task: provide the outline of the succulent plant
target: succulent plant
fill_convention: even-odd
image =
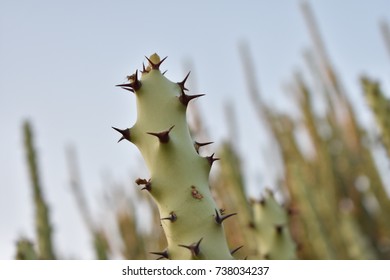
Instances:
[[[147,58],[148,66],[144,66],[139,80],[138,70],[132,75],[127,77],[129,83],[117,85],[136,94],[137,106],[137,121],[131,128],[123,129],[113,128],[122,135],[119,141],[127,140],[135,144],[142,154],[150,173],[150,179],[137,179],[136,183],[149,192],[158,206],[161,222],[167,241],[167,248],[159,252],[152,252],[161,258],[174,259],[233,259],[228,247],[222,223],[225,219],[234,215],[222,213],[213,198],[209,187],[209,173],[214,161],[219,160],[213,155],[203,157],[199,153],[201,147],[210,143],[198,143],[192,139],[186,119],[186,110],[190,101],[204,94],[190,95],[185,93],[186,89],[185,84],[189,74],[180,82],[175,83],[166,78],[160,70],[160,66],[166,58],[161,59],[156,53]]]

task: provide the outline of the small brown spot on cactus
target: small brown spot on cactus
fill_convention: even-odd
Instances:
[[[156,133],[148,132],[146,133],[157,137],[158,137],[158,138],[161,144],[162,143],[168,143],[170,138],[169,135],[170,131],[174,128],[174,125],[172,126],[167,130],[162,132]]]
[[[118,141],[118,143],[123,140],[125,139],[129,141],[130,141],[130,130],[129,128],[124,130],[119,129],[114,127],[111,127],[115,130],[122,134],[122,136]]]
[[[259,200],[259,204],[263,206],[266,204],[266,200],[263,198]]]
[[[244,245],[240,246],[230,251],[231,255],[232,255],[242,248],[243,246]]]
[[[209,163],[211,167],[212,165],[214,162],[214,161],[221,160],[218,158],[214,158],[214,154],[216,153],[214,153],[210,156],[206,157],[206,158]]]
[[[220,215],[224,215],[226,210],[224,208],[220,208],[219,211]]]
[[[200,244],[203,239],[202,237],[199,241],[190,245],[177,245],[179,246],[190,250],[193,256],[194,257],[198,256],[200,252]]]
[[[282,234],[284,227],[283,225],[276,225],[275,228],[276,232],[278,235]]]
[[[206,95],[204,94],[190,95],[184,94],[184,92],[182,92],[182,94],[178,97],[180,102],[185,106],[187,107],[188,103],[192,100],[199,97]]]
[[[146,190],[151,191],[151,182],[150,178],[149,180],[139,178],[137,179],[136,179],[135,183],[138,185],[144,185],[146,186],[141,189],[142,190]]]
[[[167,56],[161,60],[157,63],[154,63],[152,60],[145,56],[146,60],[147,59],[149,63],[149,65],[152,69],[159,70],[160,65],[162,64],[167,57]]]
[[[223,215],[219,214],[218,210],[216,208],[215,210],[215,220],[218,224],[222,224],[223,221],[228,218],[237,214],[238,213],[232,213],[227,215]]]
[[[193,198],[200,200],[203,198],[203,195],[200,193],[199,192],[196,188],[195,186],[191,186],[191,194]]]
[[[251,229],[255,229],[255,225],[253,221],[252,221],[248,223],[248,227]]]
[[[177,216],[173,211],[171,212],[170,212],[168,217],[162,218],[160,219],[163,220],[168,220],[172,222],[175,222],[177,220]]]
[[[183,80],[183,81],[177,83],[180,87],[182,91],[183,92],[187,90],[189,90],[185,87],[185,83],[189,76],[191,72],[188,72],[188,73]]]
[[[195,141],[194,144],[195,149],[198,154],[199,154],[199,151],[200,147],[208,145],[214,143],[212,142],[208,142],[202,143]]]
[[[165,251],[159,252],[150,252],[150,254],[152,254],[160,256],[157,260],[163,259],[166,258],[164,259],[169,259],[169,257],[167,249],[163,250]]]

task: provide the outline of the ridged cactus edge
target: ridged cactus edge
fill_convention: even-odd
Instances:
[[[136,71],[133,75],[127,77],[129,82],[117,86],[135,93],[137,106],[137,119],[135,124],[130,128],[124,130],[112,127],[122,135],[119,141],[127,140],[136,145],[143,157],[150,174],[150,179],[137,179],[136,183],[149,192],[158,206],[161,222],[168,244],[166,249],[152,253],[160,258],[173,259],[233,259],[227,243],[222,222],[233,214],[224,215],[218,207],[211,194],[209,183],[209,175],[213,162],[218,159],[213,155],[204,157],[199,154],[199,149],[204,145],[210,143],[198,143],[192,139],[186,118],[186,109],[190,101],[203,95],[189,95],[184,92],[188,89],[184,86],[188,75],[180,82],[175,83],[166,78],[160,70],[160,66],[165,59],[161,59],[156,53],[147,58],[148,66],[143,68],[140,74]]]

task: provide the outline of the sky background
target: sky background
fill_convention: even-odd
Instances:
[[[304,68],[303,51],[312,46],[299,5],[302,1],[208,1],[204,0],[192,1],[51,1],[46,0],[24,1],[0,0],[0,259],[14,258],[16,240],[22,236],[34,238],[33,208],[23,146],[22,123],[27,119],[32,122],[38,151],[41,180],[50,209],[55,232],[54,239],[57,253],[63,258],[93,258],[89,236],[82,222],[70,189],[65,150],[71,144],[76,148],[82,183],[95,217],[105,221],[104,193],[110,193],[108,181],[134,188],[131,176],[148,173],[142,168],[142,160],[135,147],[127,143],[116,144],[118,136],[110,126],[129,127],[136,121],[135,97],[113,85],[125,82],[126,76],[141,68],[145,56],[156,52],[168,58],[163,65],[169,79],[180,82],[191,69],[190,83],[195,86],[190,93],[206,92],[207,96],[196,101],[212,139],[205,139],[219,143],[229,135],[223,108],[228,101],[233,104],[240,132],[239,147],[242,157],[248,159],[244,164],[249,195],[259,195],[262,186],[272,183],[272,172],[266,169],[272,159],[262,160],[262,134],[249,100],[238,47],[243,41],[248,45],[256,66],[256,76],[267,101],[282,110],[288,110],[289,105],[282,85],[291,81],[295,70]],[[365,111],[358,78],[363,72],[379,80],[388,94],[390,91],[390,62],[379,27],[379,20],[390,22],[390,0],[353,1],[319,0],[309,2],[314,12],[330,57],[357,107]]]

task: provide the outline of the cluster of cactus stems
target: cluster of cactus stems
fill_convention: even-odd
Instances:
[[[184,92],[188,89],[184,86],[188,76],[181,82],[175,83],[166,78],[160,70],[160,65],[165,59],[161,59],[156,53],[147,58],[149,65],[143,68],[140,80],[138,76],[138,71],[128,77],[129,83],[117,85],[135,93],[137,101],[137,122],[130,128],[122,130],[114,127],[122,136],[119,141],[126,139],[136,145],[142,154],[150,173],[150,179],[137,179],[136,183],[151,194],[158,207],[162,226],[164,230],[168,245],[166,249],[152,253],[167,259],[232,259],[222,224],[224,220],[234,215],[235,213],[223,214],[212,197],[209,184],[209,173],[212,165],[217,159],[214,154],[204,157],[199,154],[201,147],[210,143],[198,143],[191,138],[190,132],[186,119],[186,110],[190,101],[203,95],[189,95]]]
[[[295,75],[292,90],[300,115],[298,119],[275,111],[263,101],[254,75],[255,71],[248,49],[241,48],[241,52],[251,100],[261,123],[266,125],[281,155],[284,173],[277,188],[284,204],[277,203],[273,193],[266,190],[260,198],[248,199],[241,161],[235,148],[236,142],[227,142],[219,147],[218,154],[221,158],[214,177],[208,178],[213,162],[218,159],[213,155],[203,156],[210,142],[200,143],[192,139],[202,138],[187,126],[186,113],[190,101],[203,95],[188,95],[186,85],[187,75],[181,83],[170,82],[159,69],[163,61],[155,54],[147,58],[148,66],[128,77],[129,82],[119,86],[135,94],[137,102],[137,121],[130,129],[114,129],[121,133],[121,140],[129,140],[139,149],[149,170],[150,178],[138,178],[136,182],[144,192],[140,196],[153,198],[146,201],[152,210],[154,219],[151,232],[142,232],[139,228],[140,220],[134,213],[135,203],[114,213],[121,244],[120,255],[126,259],[231,259],[236,258],[265,259],[390,259],[390,199],[372,153],[374,145],[383,145],[390,159],[390,102],[381,89],[378,82],[366,77],[361,78],[362,90],[379,129],[381,141],[370,141],[372,132],[360,125],[352,103],[348,98],[344,88],[329,59],[309,6],[304,3],[303,10],[315,47],[314,52],[306,53],[305,60],[317,87],[312,89],[307,81],[309,76]],[[35,210],[36,240],[21,237],[17,242],[15,259],[53,259],[57,257],[54,253],[50,215],[39,178],[37,159],[30,125],[26,122],[23,128]],[[77,176],[72,173],[72,185],[82,215],[91,234],[97,259],[111,258],[115,244],[102,226],[91,221]],[[303,149],[296,135],[298,127],[305,130],[312,149],[309,155]],[[314,105],[320,93],[328,108],[324,114],[317,114]],[[386,39],[390,38],[386,24],[386,33]]]

